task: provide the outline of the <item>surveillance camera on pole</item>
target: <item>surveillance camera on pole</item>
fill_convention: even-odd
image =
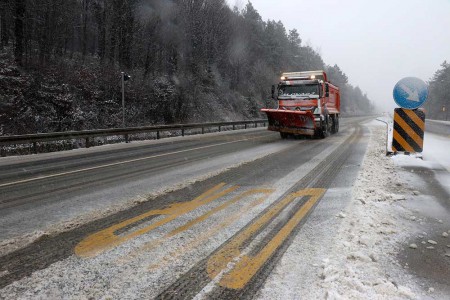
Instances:
[[[131,76],[128,75],[123,72],[121,72],[122,90],[122,122],[123,120],[122,125],[124,129],[125,127],[125,81],[127,81],[131,79]]]

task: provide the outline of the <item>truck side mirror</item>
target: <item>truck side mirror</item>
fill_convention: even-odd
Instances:
[[[271,91],[272,95],[272,99],[275,99],[275,93],[276,89],[275,85],[272,85]]]
[[[329,87],[328,82],[325,86],[325,97],[329,97]]]

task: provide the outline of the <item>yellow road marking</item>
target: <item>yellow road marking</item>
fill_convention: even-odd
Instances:
[[[251,138],[243,139],[227,142],[220,143],[206,146],[199,147],[167,153],[155,155],[123,161],[92,167],[86,168],[54,174],[36,177],[17,181],[1,184],[0,183],[0,187],[5,187],[18,184],[25,183],[51,178],[67,175],[79,173],[99,169],[114,166],[120,165],[128,163],[140,161],[177,154],[182,153],[199,150],[205,149],[213,147],[219,146],[236,143],[244,141],[249,141],[265,137],[268,135],[264,135]]]
[[[325,189],[305,189],[289,195],[261,217],[254,223],[232,240],[209,259],[207,265],[207,272],[210,278],[213,279],[225,270],[226,270],[229,264],[239,258],[240,258],[229,271],[224,274],[218,282],[220,286],[232,289],[240,289],[244,287],[271,256],[282,244],[307,213],[309,212],[314,205],[325,193]],[[252,257],[245,255],[241,257],[241,249],[246,241],[250,239],[258,230],[270,221],[284,208],[295,199],[304,196],[310,196],[310,198],[295,214],[277,234],[259,253]]]
[[[103,252],[119,245],[131,239],[146,233],[154,229],[170,222],[178,217],[191,211],[201,206],[209,203],[237,189],[239,187],[231,187],[218,193],[218,191],[226,185],[222,183],[207,191],[190,202],[178,203],[173,204],[167,208],[158,210],[153,210],[127,220],[91,235],[79,243],[75,248],[75,254],[81,257],[93,257]],[[156,222],[151,225],[124,235],[116,235],[115,232],[126,227],[151,216],[164,216],[166,217]]]
[[[147,243],[142,246],[133,253],[128,253],[126,256],[119,259],[119,262],[125,263],[137,257],[143,252],[148,252],[162,244],[166,239],[176,234],[186,230],[203,220],[208,216],[212,215],[211,210],[205,214],[192,221],[185,225],[177,228],[173,230],[164,236],[153,241]],[[240,195],[226,202],[217,208],[213,209],[214,213],[219,211],[249,195],[257,193],[263,193],[267,190],[251,190]],[[183,246],[183,249],[187,249],[187,248]],[[224,229],[222,227],[218,229]]]
[[[226,220],[218,224],[211,228],[207,231],[202,233],[194,240],[189,243],[177,248],[162,258],[160,263],[154,264],[148,267],[150,270],[162,267],[168,264],[170,260],[172,260],[186,253],[192,249],[200,245],[204,241],[208,239],[215,234],[236,221],[244,214],[254,207],[261,204],[265,200],[267,196],[271,194],[275,190],[269,189],[255,189],[246,192],[240,195],[233,199],[233,203],[239,201],[252,195],[261,194],[264,195],[251,202],[238,211],[238,213],[232,215],[227,217]]]
[[[240,195],[213,209],[203,215],[172,231],[167,235],[167,237],[171,237],[188,229],[196,224],[201,222],[205,220],[212,215],[239,201],[244,197],[254,193],[251,191]]]

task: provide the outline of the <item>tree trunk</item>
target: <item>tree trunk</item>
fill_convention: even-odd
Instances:
[[[4,23],[4,19],[3,15],[4,13],[4,9],[2,8],[0,16],[0,50],[3,50],[3,45],[4,47],[3,43],[4,39],[3,40]]]
[[[26,8],[25,7],[25,0],[16,0],[15,3],[16,4],[15,9],[15,27],[14,31],[15,35],[15,48],[14,50],[15,60],[18,65],[22,66],[23,60],[23,51],[24,29],[24,21]]]
[[[97,21],[99,38],[99,42],[98,54],[100,58],[102,64],[103,64],[105,56],[106,51],[106,10],[107,12],[106,5],[107,5],[106,1],[103,1],[103,5],[100,12],[99,10],[97,17]]]
[[[83,33],[82,42],[82,56],[84,62],[84,60],[86,55],[87,49],[88,31],[87,28],[88,19],[89,7],[89,0],[84,0],[82,4],[83,5],[82,22]]]
[[[112,19],[111,24],[112,22],[111,29],[109,35],[110,35],[109,40],[109,51],[108,55],[110,63],[113,65],[115,64],[116,56],[117,37],[118,33],[120,18],[119,13],[120,9],[119,5],[118,0],[114,0],[112,6]]]

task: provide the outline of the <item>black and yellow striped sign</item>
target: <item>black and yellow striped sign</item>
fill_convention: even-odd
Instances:
[[[395,152],[402,152],[421,153],[423,150],[423,145],[425,126],[425,115],[423,111],[418,109],[413,110],[400,108],[396,108],[394,114],[394,125],[392,149]]]

